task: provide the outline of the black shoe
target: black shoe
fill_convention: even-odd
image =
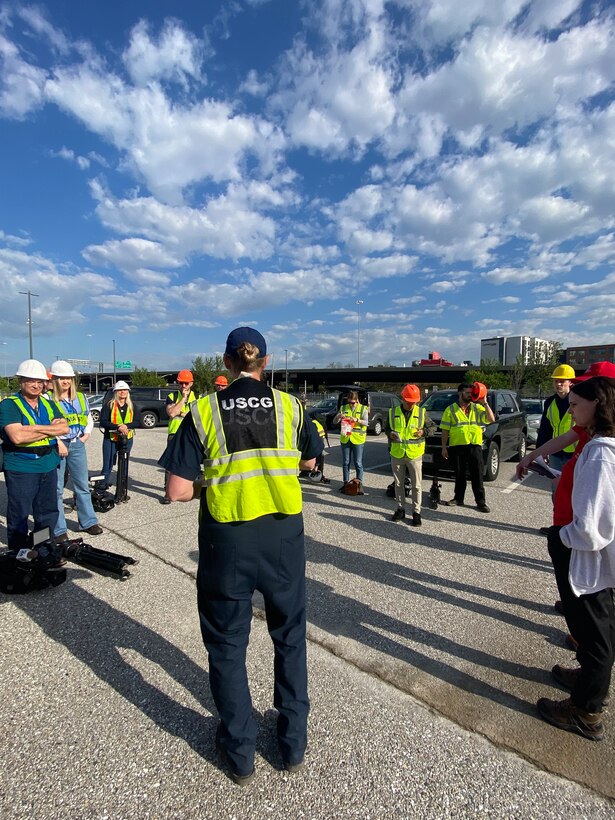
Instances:
[[[483,513],[490,513],[490,509],[487,505],[483,503],[484,504],[478,504],[477,506],[477,510]]]
[[[331,479],[330,479],[323,477],[322,476],[321,483],[325,484],[329,484],[331,483]]]
[[[581,672],[581,668],[570,668],[561,666],[557,664],[552,667],[551,673],[554,680],[561,686],[568,691],[572,691],[577,682],[579,676]],[[608,692],[603,699],[602,706],[604,708],[608,707],[610,703],[610,695]]]
[[[540,534],[545,535],[543,536],[548,536],[551,528],[549,527],[544,526],[539,529]]]
[[[461,503],[458,500],[453,498],[451,500],[443,502],[444,505],[452,507],[457,506],[464,506],[463,500]]]
[[[412,526],[422,526],[422,519],[420,514],[418,513],[413,513],[412,524]]]
[[[302,758],[301,760],[295,763],[291,763],[287,761],[283,761],[284,769],[290,773],[296,773],[300,771],[305,768],[305,758]]]
[[[230,779],[236,784],[243,787],[248,785],[255,778],[255,771],[254,767],[251,773],[244,775],[237,772],[233,767],[226,751],[221,744],[218,734],[216,731],[216,738],[215,742],[217,751],[225,764],[228,767]]]
[[[399,521],[405,519],[405,510],[402,508],[398,508],[394,513],[391,518],[392,521]]]
[[[573,704],[570,699],[559,701],[542,698],[537,701],[538,712],[543,719],[555,726],[564,730],[577,733],[590,740],[599,741],[604,740],[604,729],[600,713],[588,713]]]
[[[163,496],[165,497],[159,499],[159,503],[165,505],[172,504],[171,499],[166,496]]]
[[[103,533],[103,531],[102,526],[101,528],[99,524],[95,524],[85,530],[88,534],[93,535],[99,535]]]

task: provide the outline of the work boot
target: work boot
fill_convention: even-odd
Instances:
[[[601,713],[591,713],[581,709],[572,703],[569,698],[561,701],[552,700],[545,698],[540,698],[537,703],[538,712],[543,719],[555,726],[564,730],[577,733],[590,740],[599,741],[604,740],[604,726],[601,719]]]
[[[551,673],[554,680],[564,688],[569,691],[572,691],[578,680],[581,670],[580,668],[567,668],[557,664],[552,667]],[[610,704],[610,695],[607,693],[603,699],[602,705],[604,709]]]
[[[483,513],[490,513],[490,508],[484,503],[482,503],[477,505],[477,510]]]
[[[399,521],[405,519],[405,510],[399,506],[394,513],[391,518],[392,521]]]
[[[454,498],[447,501],[445,501],[444,504],[451,507],[458,506],[464,506],[464,505],[463,501],[458,501],[458,500]]]
[[[412,526],[419,527],[417,526],[422,526],[422,519],[420,514],[418,513],[413,513],[412,524]]]

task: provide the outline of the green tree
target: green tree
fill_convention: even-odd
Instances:
[[[214,392],[214,382],[217,376],[224,375],[230,380],[230,375],[224,364],[223,357],[219,355],[214,356],[197,356],[192,362],[192,370],[194,378],[194,388],[201,396]]]
[[[136,367],[131,375],[131,384],[135,387],[162,387],[166,386],[166,381],[157,375],[156,373],[145,368]]]
[[[479,368],[468,370],[465,375],[465,383],[472,383],[476,380],[490,388],[506,388],[510,387],[510,375],[501,372],[502,364],[496,359],[481,360],[481,364]]]
[[[527,363],[519,356],[511,372],[511,387],[518,391],[529,388],[537,392],[551,392],[551,374],[559,362],[563,345],[558,341],[552,340],[545,346],[536,344],[534,340],[530,346]]]

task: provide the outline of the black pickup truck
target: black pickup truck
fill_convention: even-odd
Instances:
[[[483,458],[485,466],[484,481],[493,481],[497,478],[501,461],[523,458],[526,452],[527,428],[526,414],[515,391],[503,389],[489,389],[487,396],[487,400],[495,416],[495,422],[485,426],[483,434]],[[423,473],[434,475],[453,472],[449,463],[443,458],[441,452],[441,431],[440,424],[445,408],[457,401],[458,395],[457,390],[439,390],[429,394],[421,404],[437,427],[436,433],[427,439],[425,452],[423,458]]]

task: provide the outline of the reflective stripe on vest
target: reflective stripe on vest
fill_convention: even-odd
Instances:
[[[554,398],[549,405],[546,412],[546,416],[552,428],[553,434],[552,438],[556,438],[571,429],[573,425],[572,417],[568,409],[560,419],[559,409]],[[574,452],[576,447],[577,442],[574,443],[564,448],[563,452]]]
[[[21,424],[33,425],[46,423],[44,421],[38,422],[31,414],[32,410],[30,407],[30,413],[27,409],[29,405],[24,401],[20,395],[13,395],[6,397],[15,402],[19,408],[25,421]],[[21,448],[33,448],[55,446],[57,441],[55,438],[43,438],[33,442],[16,445],[15,446]],[[47,424],[50,424],[54,417],[52,406],[43,396],[39,396],[39,404],[45,408],[48,418]]]
[[[70,427],[81,427],[85,428],[88,422],[88,413],[86,401],[84,395],[78,391],[75,397],[79,402],[81,413],[75,413],[73,407],[73,412],[66,410],[62,403],[62,399],[56,402],[63,416],[67,421]]]
[[[197,398],[191,389],[187,401],[185,402],[179,415],[169,419],[168,428],[168,435],[174,435],[177,431],[181,423],[190,410],[190,406]],[[181,390],[175,393],[169,394],[173,404],[177,404],[181,400],[182,396]]]
[[[449,429],[449,437],[448,446],[454,446],[468,444],[482,444],[483,438],[483,431],[480,423],[486,423],[484,416],[485,410],[480,411],[474,403],[469,404],[469,411],[467,415],[456,402],[445,409],[440,425],[443,430]],[[479,418],[483,414],[483,421]],[[450,416],[450,421],[446,418]]]
[[[343,416],[350,416],[359,422],[358,426],[354,427],[349,435],[340,435],[340,443],[347,443],[360,444],[365,443],[367,431],[367,425],[360,423],[365,406],[358,403],[353,410],[348,403],[339,409]]]
[[[414,431],[424,427],[425,417],[425,409],[415,404],[406,422],[402,407],[399,405],[389,410],[389,427],[400,435],[400,442],[391,442],[390,455],[395,458],[402,458],[406,456],[411,459],[421,458],[425,450],[425,438],[417,440]]]
[[[298,435],[303,419],[303,409],[299,402],[287,394],[272,389],[277,427],[277,446],[273,448],[260,448],[228,453],[217,393],[198,399],[190,408],[197,433],[205,451],[203,485],[206,489],[206,503],[213,518],[219,522],[248,521],[270,513],[298,514],[302,508],[301,490],[297,476],[301,454],[298,448]]]
[[[124,418],[121,416],[118,404],[113,400],[111,408],[110,419],[111,423],[118,425],[132,423],[134,415],[133,410],[128,404],[125,405],[126,411]],[[116,430],[109,430],[109,436],[112,441],[118,441],[121,434]],[[130,439],[134,436],[134,430],[128,428],[127,438]]]
[[[326,434],[324,429],[322,425],[318,420],[314,419],[313,420],[314,426],[315,426],[320,437],[324,439]]]

